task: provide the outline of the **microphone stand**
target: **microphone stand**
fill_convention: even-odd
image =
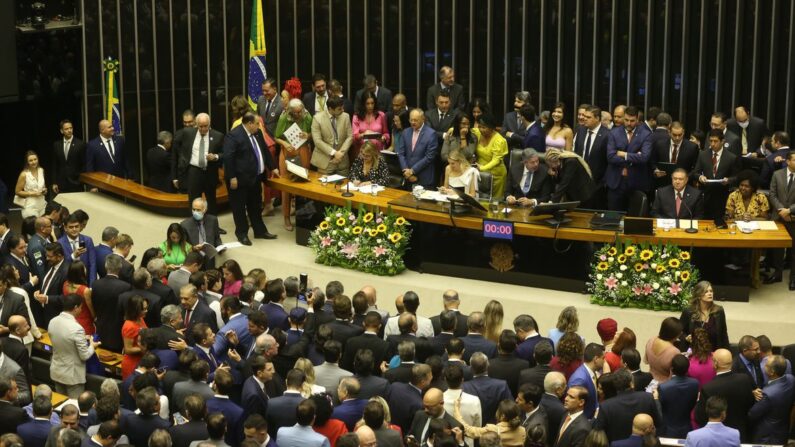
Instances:
[[[353,197],[354,195],[355,194],[351,193],[349,188],[350,186],[350,182],[349,180],[346,184],[346,191],[341,194],[342,197]]]
[[[698,233],[698,229],[693,227],[693,213],[691,209],[686,203],[685,197],[684,194],[686,187],[683,191],[683,197],[681,201],[682,203],[688,211],[690,216],[690,227],[686,229],[685,230],[686,233],[693,234]],[[677,228],[678,226],[678,214],[677,216]],[[700,200],[700,195],[699,198]]]

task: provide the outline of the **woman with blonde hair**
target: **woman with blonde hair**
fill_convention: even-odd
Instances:
[[[579,321],[576,307],[572,306],[567,306],[560,312],[555,328],[549,330],[548,337],[552,342],[554,346],[557,346],[559,341],[564,334],[570,332],[577,332],[579,327]],[[585,341],[583,337],[583,342]]]
[[[369,141],[365,141],[361,148],[358,156],[353,162],[350,173],[350,178],[356,186],[364,186],[373,184],[383,186],[387,186],[389,179],[389,172],[387,164],[381,155],[375,144]]]
[[[552,180],[554,187],[550,202],[573,201],[581,201],[581,207],[587,207],[586,203],[590,200],[597,188],[589,165],[583,158],[574,152],[555,149],[548,149],[544,154],[545,161],[548,167],[548,173]]]
[[[516,402],[507,399],[500,402],[496,415],[498,422],[497,424],[486,424],[482,427],[471,426],[466,424],[461,414],[460,409],[461,401],[459,397],[455,402],[453,415],[458,422],[462,424],[465,436],[476,440],[486,433],[491,432],[495,432],[499,434],[502,446],[507,447],[523,447],[526,436],[526,431],[522,424],[521,412]]]
[[[22,206],[21,214],[23,218],[31,216],[39,217],[43,215],[46,204],[46,198],[47,188],[45,183],[44,170],[40,165],[38,155],[33,151],[27,151],[25,157],[25,166],[18,178],[15,190],[15,196],[14,203]]]
[[[391,429],[397,431],[400,435],[400,439],[403,439],[403,435],[402,430],[399,426],[391,423],[391,412],[388,404],[384,398],[380,396],[374,396],[369,399],[369,402],[377,402],[383,407],[384,411],[384,423],[387,429]]]
[[[313,395],[323,393],[327,390],[325,388],[316,384],[316,378],[314,368],[312,362],[308,359],[303,357],[296,360],[294,368],[302,371],[305,375],[305,380],[302,386],[301,394],[304,398],[308,398]]]
[[[445,168],[444,175],[443,192],[449,195],[455,193],[451,190],[461,188],[469,196],[476,197],[478,189],[478,180],[480,177],[478,169],[470,165],[466,155],[461,151],[456,149],[449,152],[447,159],[448,164]]]
[[[499,343],[499,337],[502,330],[504,314],[502,305],[499,301],[491,300],[486,304],[484,311],[484,323],[485,331],[484,336],[495,343]]]

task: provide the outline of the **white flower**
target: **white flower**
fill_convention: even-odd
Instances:
[[[656,269],[657,265],[656,263],[653,263],[649,266],[653,269]]]
[[[336,217],[342,217],[342,214],[340,213],[336,213]]]
[[[666,259],[669,256],[668,253],[663,253],[661,256],[662,259]]]
[[[614,261],[614,257],[610,256],[612,257],[608,257],[608,262],[612,262]]]
[[[345,233],[350,233],[350,228],[348,227],[347,226],[344,230]]]
[[[676,271],[675,274],[676,277],[679,277],[681,272],[680,271]]]
[[[616,274],[616,278],[621,279],[623,276],[623,274],[619,272],[619,273]]]
[[[626,286],[628,285],[627,281],[622,281],[621,284],[621,286]]]
[[[619,268],[622,272],[623,271],[627,270],[627,266],[625,264],[621,264]]]
[[[387,267],[391,267],[392,265],[392,261],[388,259],[389,260],[386,260],[385,264]]]
[[[640,278],[644,279],[646,278],[646,274],[645,272],[640,274]]]
[[[601,280],[603,279],[603,275],[601,274],[597,274],[596,276],[597,280]]]
[[[331,220],[331,218],[329,217],[325,217],[325,218],[324,220],[328,222],[332,221]]]
[[[655,281],[652,285],[653,289],[655,289],[656,290],[660,288],[660,284],[656,282]]]

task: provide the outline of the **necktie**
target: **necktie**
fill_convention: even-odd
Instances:
[[[200,139],[198,159],[198,166],[203,169],[206,167],[206,155],[205,140],[205,136],[201,135],[200,134]]]
[[[589,130],[585,141],[585,145],[583,153],[584,154],[583,158],[587,161],[588,157],[589,158],[591,142],[592,135],[592,131],[590,130]]]
[[[206,234],[204,226],[202,221],[198,221],[198,233],[199,243],[202,244],[206,242]]]
[[[47,294],[51,282],[53,278],[55,272],[55,268],[53,267],[49,269],[49,270],[45,276],[44,280],[42,284],[42,290],[41,288],[42,293]]]
[[[426,435],[431,421],[431,417],[428,417],[421,434],[420,443],[422,444],[424,443],[426,439]]]
[[[571,415],[569,414],[568,413],[561,427],[558,439],[558,441],[561,439],[565,431],[568,427],[571,421]]]
[[[417,130],[416,129],[413,133],[412,142],[412,151],[414,151],[416,145],[418,140],[419,135],[419,131]]]
[[[674,144],[671,157],[671,163],[676,163],[678,155],[678,152],[679,144]]]
[[[189,325],[192,312],[192,311],[193,310],[189,309],[185,311],[184,324],[187,327]]]
[[[627,133],[627,137],[628,143],[630,143],[633,137],[633,134],[634,130],[628,130]]]
[[[743,128],[742,131],[742,139],[741,137],[742,151],[743,155],[747,154],[748,150],[747,132],[747,128]]]
[[[789,175],[789,179],[787,185],[787,190],[789,191],[791,189],[795,175],[794,173],[790,172]]]
[[[440,111],[440,124],[443,120],[444,122],[445,117],[445,113]]]
[[[272,100],[267,100],[265,114],[267,117],[269,114],[272,103]]]
[[[718,160],[717,153],[713,152],[712,155],[712,173],[714,179],[717,175]]]
[[[676,192],[675,203],[676,209],[676,213],[677,217],[679,216],[682,199],[681,192]]]
[[[208,356],[210,359],[212,363],[213,367],[213,369],[216,369],[218,365],[216,360],[214,356],[211,351],[209,353],[208,351]]]
[[[107,150],[112,162],[115,163],[115,148],[111,139],[107,139],[109,140],[106,140]]]
[[[64,141],[64,156],[65,160],[68,160],[68,156],[70,145],[70,141]]]
[[[325,110],[325,102],[326,98],[323,96],[318,96],[319,111]]]
[[[77,251],[79,248],[79,240],[72,240],[71,243],[72,247],[72,251],[73,253]]]
[[[532,181],[533,174],[532,172],[528,172],[524,183],[522,187],[522,190],[525,195],[529,192]]]
[[[264,167],[261,153],[257,142],[253,133],[250,138],[252,144],[252,148],[254,152],[256,160],[257,160],[258,174],[262,174],[264,171]]]
[[[521,116],[517,114],[517,130],[522,128],[522,121]]]
[[[336,150],[338,145],[338,132],[336,124],[336,117],[332,117],[331,120],[331,125],[334,138],[333,142],[333,146],[334,150]]]
[[[752,362],[754,373],[756,385],[759,389],[764,387],[764,376],[763,376],[760,364],[757,360],[756,362]]]

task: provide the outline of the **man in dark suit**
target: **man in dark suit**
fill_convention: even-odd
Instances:
[[[169,427],[168,431],[171,437],[174,447],[188,447],[192,441],[198,441],[208,439],[207,425],[205,419],[207,410],[205,400],[198,394],[186,396],[183,403],[179,403],[180,414],[188,420],[186,423]]]
[[[202,197],[198,197],[192,201],[192,216],[183,220],[180,224],[185,231],[187,237],[187,241],[196,249],[201,250],[201,246],[206,243],[213,247],[217,247],[222,244],[220,236],[220,229],[217,217],[208,211],[208,206],[206,201]],[[209,257],[205,255],[205,268],[211,268],[215,266],[214,257]]]
[[[105,269],[105,261],[108,255],[112,254],[117,239],[119,235],[119,230],[112,226],[104,227],[101,237],[101,242],[95,246],[95,258],[97,269],[98,278],[103,278],[107,273]]]
[[[391,335],[387,336],[386,340],[389,344],[389,349],[387,353],[387,359],[399,353],[399,345],[406,340],[415,346],[416,360],[422,363],[435,352],[433,346],[425,337],[416,337],[417,327],[416,316],[405,311],[398,319],[399,335]]]
[[[135,398],[137,409],[140,410],[140,415],[135,413],[124,416],[121,423],[125,430],[132,445],[147,445],[149,438],[154,431],[158,429],[167,429],[170,425],[168,421],[161,418],[158,414],[160,410],[160,400],[157,390],[153,387],[147,387],[137,392]]]
[[[157,339],[156,349],[161,350],[167,350],[172,348],[172,342],[178,342],[187,340],[182,333],[183,323],[181,307],[174,305],[166,305],[161,309],[159,317],[161,325],[151,328],[146,332],[153,335]]]
[[[392,105],[393,95],[389,89],[380,85],[378,80],[373,74],[368,74],[363,80],[363,88],[357,91],[355,95],[355,103],[358,104],[361,102],[361,97],[364,91],[367,90],[375,95],[378,108],[378,110],[385,112],[389,110]]]
[[[61,298],[63,290],[63,284],[66,280],[69,265],[69,261],[65,259],[63,248],[58,242],[48,244],[45,248],[47,263],[49,267],[41,282],[40,291],[34,292],[34,296],[38,303],[31,303],[31,308],[38,326],[46,329],[53,318],[61,313],[62,309],[62,303]]]
[[[463,86],[455,82],[455,72],[450,66],[442,66],[439,72],[439,78],[440,82],[434,84],[427,89],[426,100],[426,105],[427,109],[431,109],[436,105],[438,96],[445,92],[450,98],[450,102],[453,109],[465,110],[466,106],[466,98],[464,92]]]
[[[36,288],[36,286],[32,280],[29,268],[30,262],[27,256],[27,244],[21,236],[11,233],[7,237],[8,254],[4,257],[0,259],[0,265],[5,264],[13,266],[16,270],[18,274],[18,285],[27,292],[28,296],[31,296]]]
[[[729,187],[735,184],[740,165],[737,157],[729,148],[729,143],[724,143],[723,139],[724,135],[719,129],[713,129],[708,133],[709,149],[701,152],[694,168],[690,175],[691,181],[698,181],[704,192],[705,216],[712,219],[723,216],[729,192]],[[716,180],[710,183],[709,180]]]
[[[344,295],[336,297],[333,302],[333,309],[335,320],[327,324],[333,329],[333,339],[338,341],[343,345],[351,338],[362,334],[365,330],[360,326],[356,326],[351,323],[352,314],[351,299]]]
[[[790,150],[790,136],[787,132],[781,131],[777,131],[770,137],[770,145],[772,152],[765,159],[761,169],[760,180],[760,186],[763,188],[769,188],[772,178],[774,172],[782,168],[786,167],[786,157]]]
[[[722,142],[726,149],[737,157],[743,156],[740,136],[732,132],[727,130],[727,116],[722,112],[714,112],[710,119],[710,128],[714,130],[719,130],[724,136]]]
[[[759,154],[762,147],[763,142],[770,134],[768,127],[763,119],[755,116],[751,116],[747,106],[741,105],[734,108],[734,117],[726,120],[726,130],[738,136],[740,140],[741,154],[745,155],[749,153]]]
[[[447,93],[441,93],[436,97],[436,102],[433,107],[428,109],[425,113],[425,121],[428,126],[434,130],[437,138],[437,145],[441,148],[445,135],[452,126],[458,111],[451,107],[451,99]]]
[[[513,399],[511,392],[507,384],[504,380],[489,377],[487,373],[489,368],[489,359],[481,352],[475,352],[471,358],[470,364],[474,376],[472,380],[465,382],[462,387],[463,391],[476,396],[480,399],[481,405],[481,413],[484,423],[496,423],[496,411],[501,401],[505,399]]]
[[[173,182],[172,156],[173,136],[170,131],[159,131],[157,138],[157,145],[148,149],[146,153],[147,177],[147,186],[151,187],[164,192],[172,193],[176,192]]]
[[[550,432],[548,417],[545,409],[540,404],[543,394],[543,388],[528,383],[520,386],[516,395],[516,403],[522,411],[524,415],[522,420],[522,424],[527,434],[534,426],[540,426],[544,428],[544,433]]]
[[[544,339],[535,344],[533,354],[533,363],[535,366],[520,371],[519,380],[518,384],[530,383],[534,384],[543,389],[544,385],[544,380],[546,376],[551,370],[549,364],[553,355],[553,345],[548,339]]]
[[[60,133],[64,136],[53,144],[52,182],[52,187],[53,193],[57,194],[63,192],[77,192],[83,190],[79,177],[85,167],[86,145],[83,141],[78,138],[73,136],[73,125],[70,120],[66,119],[60,122]]]
[[[272,137],[275,133],[276,127],[279,119],[284,109],[281,97],[278,93],[278,84],[274,78],[266,78],[262,83],[262,94],[257,102],[257,112],[262,119],[266,129]]]
[[[261,194],[261,181],[265,175],[266,166],[274,177],[279,177],[279,172],[269,151],[265,150],[265,143],[261,134],[256,113],[247,112],[242,119],[242,125],[232,130],[225,138],[223,151],[225,172],[235,224],[235,234],[240,242],[246,245],[253,245],[248,237],[249,219],[253,228],[255,238],[268,239],[274,239],[277,237],[268,232],[261,216],[262,199]]]
[[[583,386],[574,386],[567,389],[564,405],[567,415],[560,425],[559,434],[554,447],[573,447],[582,446],[585,439],[591,429],[591,425],[584,411],[589,392]]]
[[[161,278],[168,274],[167,268],[165,262],[162,258],[156,258],[149,261],[148,265],[146,266],[152,278],[152,285],[149,290],[151,292],[159,296],[164,305],[174,304],[179,305],[180,301],[172,288],[162,282]]]
[[[436,354],[440,356],[444,355],[447,346],[451,339],[455,338],[454,330],[456,329],[457,322],[456,318],[457,312],[450,310],[443,310],[439,316],[431,318],[433,323],[436,317],[436,322],[441,325],[441,331],[430,340]]]
[[[213,384],[215,396],[207,400],[207,414],[219,412],[225,416],[227,424],[227,428],[224,438],[225,442],[231,446],[238,445],[242,439],[243,430],[244,412],[242,408],[228,397],[234,390],[234,385],[231,373],[227,369],[223,368],[217,370]],[[212,425],[210,419],[207,426]]]
[[[594,422],[594,427],[605,431],[609,440],[613,441],[625,439],[632,434],[631,428],[633,420],[636,414],[643,413],[652,416],[655,422],[655,426],[659,426],[660,418],[654,400],[651,394],[641,390],[636,391],[632,389],[632,375],[624,369],[613,371],[613,382],[617,392],[616,396],[604,400],[600,405],[598,415]]]
[[[494,358],[497,353],[497,347],[495,343],[485,338],[483,334],[485,330],[484,313],[479,312],[473,312],[469,315],[467,324],[468,330],[468,334],[464,337],[460,337],[465,346],[463,361],[468,362],[472,354],[476,352],[482,352],[489,358]]]
[[[22,368],[29,383],[33,383],[31,379],[30,363],[29,354],[22,339],[28,335],[30,330],[30,326],[25,316],[21,315],[12,315],[7,321],[9,332],[8,337],[0,341],[0,349],[4,355],[14,361]]]
[[[86,149],[86,172],[101,172],[110,174],[118,177],[127,178],[130,172],[128,167],[124,149],[124,138],[120,136],[115,136],[115,130],[111,122],[107,120],[101,120],[99,123],[99,136],[89,142]]]
[[[102,343],[103,348],[115,352],[121,352],[123,347],[121,333],[123,309],[118,304],[120,295],[131,290],[132,286],[118,277],[122,265],[122,259],[118,256],[108,256],[105,262],[106,276],[96,281],[92,289],[92,300],[96,315],[96,328]]]
[[[8,216],[0,211],[0,257],[3,257],[9,254],[8,242],[9,238],[15,233],[10,229],[9,223]]]
[[[32,405],[33,415],[34,419],[20,425],[15,430],[27,446],[44,446],[46,442],[50,432],[54,426],[51,422],[50,418],[52,411],[52,401],[46,396],[39,396],[34,399]]]
[[[589,343],[585,348],[583,356],[583,364],[575,370],[569,378],[568,383],[569,387],[578,386],[585,388],[588,393],[585,406],[585,415],[587,419],[592,419],[598,406],[597,400],[596,377],[597,372],[602,371],[604,360],[604,349],[602,345],[594,343]]]
[[[534,149],[529,147],[522,150],[522,163],[518,164],[512,165],[508,171],[508,177],[506,183],[506,195],[505,200],[508,205],[533,206],[537,204],[549,201],[552,190],[552,184],[549,178],[546,165],[540,162],[539,153]]]
[[[377,376],[381,376],[380,366],[381,362],[387,360],[387,352],[389,348],[389,343],[379,337],[378,332],[381,326],[382,320],[379,312],[372,311],[367,313],[364,320],[364,332],[357,336],[352,337],[345,342],[343,355],[340,366],[344,369],[350,371],[354,371],[354,362],[360,349],[370,349],[373,360],[373,367],[371,373]]]
[[[584,159],[591,169],[593,179],[597,186],[601,188],[608,165],[607,154],[610,137],[609,134],[617,129],[615,126],[612,131],[601,126],[601,109],[594,106],[588,106],[583,112],[584,125],[577,128],[575,132],[574,151]]]
[[[758,341],[755,336],[745,335],[739,339],[738,346],[739,355],[734,358],[731,371],[740,374],[747,374],[751,379],[756,389],[763,389],[765,382],[760,364],[760,350]]]
[[[340,420],[344,422],[349,431],[353,431],[357,422],[362,419],[364,408],[368,401],[359,397],[360,385],[357,379],[352,377],[347,377],[340,380],[339,384],[336,390],[337,397],[340,403],[334,407],[333,412],[331,417]]]
[[[412,370],[415,365],[415,346],[413,342],[409,340],[405,340],[400,342],[397,347],[396,352],[400,359],[400,364],[396,367],[387,370],[383,373],[383,377],[390,383],[394,383],[398,382],[405,383],[410,383],[412,376]]]
[[[650,373],[642,371],[640,367],[641,361],[641,355],[635,348],[625,348],[621,354],[622,366],[629,370],[633,377],[633,388],[636,390],[645,390],[653,378]]]
[[[302,101],[308,113],[313,116],[318,112],[326,110],[326,103],[329,97],[327,89],[327,80],[325,75],[320,73],[314,73],[312,80],[312,90],[303,95]]]
[[[793,214],[795,214],[795,188],[790,187],[795,177],[795,152],[790,151],[786,157],[786,167],[775,172],[772,177],[771,181],[769,198],[771,211],[775,212],[774,218],[783,224],[790,235],[793,239],[793,249],[795,249],[795,226],[793,222]],[[784,264],[784,249],[772,250],[773,265],[776,270],[766,282],[770,282],[781,281]],[[789,290],[795,290],[795,268],[795,256],[791,256],[791,268]]]
[[[526,91],[517,91],[514,96],[513,110],[505,114],[500,132],[508,142],[510,148],[521,148],[524,141],[525,133],[527,125],[521,117],[519,111],[525,104],[529,104],[531,99],[530,93]]]
[[[526,104],[519,110],[519,114],[525,126],[525,135],[522,142],[521,148],[530,148],[534,149],[538,152],[544,152],[546,147],[545,139],[546,135],[543,130],[541,122],[536,119],[536,109],[530,104]]]
[[[787,363],[785,358],[781,356],[774,356],[764,365],[770,382],[762,389],[762,398],[753,405],[748,414],[750,425],[754,427],[752,439],[753,443],[768,444],[786,444],[789,432],[789,414],[792,407],[795,390],[795,378],[791,375],[786,373]]]
[[[650,166],[651,148],[650,132],[643,126],[639,126],[637,122],[638,113],[636,107],[630,106],[625,111],[624,125],[611,130],[608,141],[607,152],[607,168],[605,174],[605,181],[608,191],[608,209],[613,210],[626,211],[628,207],[628,200],[633,191],[647,192],[652,187]],[[585,115],[590,122],[589,110]]]
[[[386,396],[390,387],[389,382],[385,379],[372,374],[373,369],[380,369],[380,364],[375,363],[372,351],[368,349],[359,349],[356,353],[352,369],[349,370],[354,372],[354,376],[359,382],[360,386],[359,397],[363,399],[369,399],[374,396]]]
[[[612,447],[643,447],[643,440],[645,435],[650,434],[655,435],[655,430],[654,421],[650,415],[643,413],[639,413],[633,418],[632,422],[631,435],[627,438],[612,441],[610,445]]]
[[[672,375],[671,379],[659,385],[658,389],[662,420],[662,424],[658,429],[658,435],[673,438],[680,439],[685,438],[687,434],[692,428],[690,415],[697,401],[700,385],[696,378],[688,377],[689,361],[684,355],[675,355],[671,363]],[[642,388],[635,391],[644,391]]]
[[[60,237],[58,241],[63,247],[65,257],[71,261],[81,260],[85,266],[88,285],[91,286],[96,278],[96,255],[93,240],[88,236],[81,234],[81,223],[76,215],[72,213],[67,220],[65,234]]]
[[[677,168],[683,168],[686,172],[690,172],[693,168],[696,162],[699,151],[697,146],[692,142],[684,138],[685,130],[680,122],[672,122],[670,130],[670,137],[666,138],[658,138],[652,144],[652,167],[655,178],[655,186],[660,187],[666,185],[668,182],[666,178],[668,175],[665,171],[658,169],[658,163],[670,163],[675,164]]]
[[[683,168],[677,168],[671,175],[671,185],[662,187],[657,190],[652,213],[655,217],[669,219],[700,219],[703,215],[704,202],[701,191],[687,184],[688,174]]]
[[[666,141],[671,139],[670,130],[672,121],[672,117],[668,113],[662,112],[657,115],[655,122],[655,127],[650,129],[649,140],[652,147],[659,141]]]
[[[396,149],[405,181],[405,185],[409,190],[415,185],[420,185],[428,189],[434,186],[435,163],[438,151],[438,142],[435,132],[430,126],[425,124],[425,118],[421,109],[415,109],[410,112],[410,128],[405,129],[401,135],[401,143]]]
[[[172,178],[179,179],[184,177],[187,184],[179,186],[187,188],[189,202],[198,197],[205,196],[208,204],[208,209],[211,214],[217,214],[216,199],[216,189],[218,181],[218,174],[224,141],[222,133],[210,127],[210,116],[205,113],[201,113],[196,116],[197,128],[186,128],[180,135],[180,139],[174,142],[172,169]]]
[[[392,416],[392,423],[399,426],[403,433],[408,433],[411,427],[412,420],[417,411],[423,408],[423,392],[429,385],[432,380],[432,374],[431,369],[428,365],[422,364],[417,364],[412,367],[412,375],[410,383],[395,382],[391,385],[389,393],[386,399]]]
[[[268,362],[262,355],[257,355],[251,360],[250,364],[253,375],[245,380],[242,387],[241,398],[241,405],[244,411],[245,417],[255,414],[267,414],[269,398],[265,390],[265,385],[272,380],[275,370],[272,362]]]
[[[554,445],[559,433],[559,428],[566,414],[566,410],[561,399],[566,392],[566,378],[562,373],[555,371],[551,371],[544,379],[544,393],[539,404],[547,413],[549,423],[548,438],[548,445]]]
[[[275,436],[279,428],[284,427],[289,427],[296,424],[296,410],[300,402],[304,400],[301,394],[301,388],[305,380],[305,376],[303,372],[296,369],[291,369],[286,376],[286,389],[283,395],[269,400],[267,413],[268,431],[271,436]]]
[[[420,445],[424,445],[431,434],[431,430],[429,430],[429,421],[435,419],[445,421],[452,428],[458,428],[463,430],[463,426],[450,414],[445,411],[443,393],[439,388],[429,388],[423,397],[423,409],[418,411],[414,414],[408,435],[413,435]]]
[[[540,341],[545,341],[549,344],[550,360],[553,352],[552,343],[550,339],[541,336],[538,331],[538,326],[536,320],[531,316],[527,314],[521,314],[514,319],[513,324],[514,328],[519,340],[516,351],[516,356],[525,360],[529,363],[530,367],[537,366],[536,353],[536,347]],[[549,363],[548,359],[545,364]]]
[[[739,430],[741,438],[745,443],[751,438],[747,425],[748,420],[747,415],[755,400],[754,395],[754,385],[749,375],[731,372],[732,358],[731,352],[725,349],[718,349],[713,354],[713,361],[716,367],[716,377],[702,387],[701,393],[695,411],[695,421],[702,426],[707,423],[707,400],[713,396],[719,396],[726,400],[728,407],[724,425]]]
[[[468,316],[459,311],[460,302],[460,298],[457,291],[452,289],[447,289],[443,295],[443,304],[444,310],[451,310],[456,321],[452,332],[455,337],[464,337],[467,333],[467,322]],[[434,335],[439,335],[443,330],[441,323],[441,314],[433,316],[430,318],[434,331]]]
[[[493,378],[505,380],[512,395],[516,395],[518,388],[520,375],[521,371],[529,367],[529,362],[523,359],[519,358],[515,355],[518,339],[516,334],[512,331],[508,330],[503,330],[499,337],[498,348],[498,355],[489,362],[488,375]]]
[[[30,419],[28,415],[24,409],[15,405],[19,391],[15,380],[11,377],[0,377],[0,433],[15,433],[18,426],[26,422]]]

